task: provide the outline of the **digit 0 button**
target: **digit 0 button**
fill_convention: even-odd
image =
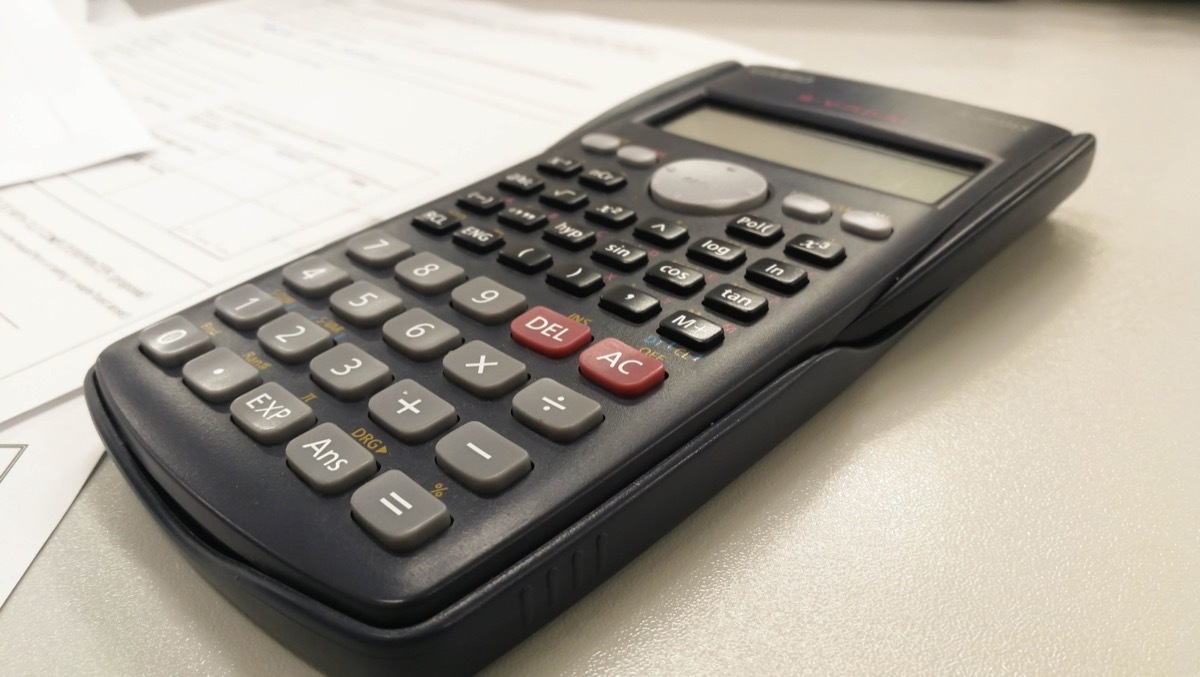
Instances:
[[[630,398],[639,396],[663,382],[667,376],[662,362],[639,351],[614,338],[607,338],[598,342],[583,352],[579,358],[581,372],[586,378],[619,396]]]
[[[399,470],[387,470],[354,492],[351,497],[352,515],[359,525],[385,546],[396,551],[409,551],[418,547],[450,526],[452,519],[446,506],[431,494]]]
[[[156,363],[163,367],[177,366],[196,356],[206,352],[213,347],[211,337],[187,320],[178,316],[173,316],[149,327],[138,334],[142,351]]]
[[[548,357],[559,358],[572,354],[588,344],[592,338],[591,330],[585,325],[543,306],[536,306],[513,320],[510,326],[512,338],[518,343]]]

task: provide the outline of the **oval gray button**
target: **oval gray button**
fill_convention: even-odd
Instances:
[[[682,213],[699,215],[729,213],[756,207],[764,203],[768,197],[769,187],[766,179],[759,173],[746,167],[728,162],[705,159],[688,159],[670,163],[657,170],[651,177],[650,190],[653,199],[662,206]]]

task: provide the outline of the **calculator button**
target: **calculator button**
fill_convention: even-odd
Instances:
[[[564,221],[548,227],[543,233],[543,239],[559,246],[572,250],[580,250],[594,243],[596,238],[595,231],[586,227],[574,225]]]
[[[414,550],[449,527],[452,521],[449,511],[443,503],[399,470],[386,470],[354,492],[351,497],[352,515],[359,525],[373,537],[389,549],[402,552]]]
[[[892,234],[893,230],[891,219],[883,214],[858,210],[851,210],[844,213],[841,218],[841,228],[847,232],[870,239],[886,239]]]
[[[645,265],[649,259],[646,250],[621,240],[610,240],[597,247],[592,253],[590,258],[622,271],[631,271]]]
[[[255,328],[267,321],[284,313],[284,307],[282,303],[255,285],[246,284],[215,297],[215,311],[218,317],[227,324],[239,330],[246,330]]]
[[[298,476],[318,493],[331,494],[341,492],[366,480],[376,473],[378,465],[373,455],[333,423],[323,423],[291,440],[286,447],[287,466]]]
[[[636,238],[665,247],[672,247],[680,245],[688,239],[689,235],[687,228],[678,223],[659,218],[655,218],[639,224],[632,232]]]
[[[687,251],[688,258],[722,270],[732,269],[743,263],[746,257],[745,249],[734,243],[710,237],[699,241],[690,246]]]
[[[578,393],[549,378],[543,378],[526,387],[515,395],[512,402],[512,413],[518,421],[542,435],[557,442],[570,442],[582,436],[601,422],[604,417],[601,407],[597,402]]]
[[[557,208],[568,211],[574,211],[588,204],[589,198],[587,194],[579,190],[570,188],[553,188],[539,195],[539,200],[544,203]]]
[[[769,258],[763,258],[746,269],[746,279],[760,286],[776,291],[790,294],[802,289],[808,282],[807,272],[799,266]]]
[[[344,401],[355,401],[374,393],[384,387],[392,381],[392,374],[386,365],[357,346],[347,343],[343,343],[313,358],[309,365],[313,380],[323,389]]]
[[[359,327],[375,327],[404,310],[404,304],[400,297],[386,291],[373,283],[365,281],[358,281],[335,292],[330,299],[331,308],[336,315]]]
[[[502,264],[526,274],[536,273],[549,267],[553,262],[551,254],[545,250],[537,247],[526,246],[519,244],[512,244],[501,250],[498,258]]]
[[[744,214],[730,221],[727,225],[726,230],[731,236],[756,244],[765,246],[772,244],[783,237],[783,228],[780,224],[761,217],[749,214]]]
[[[373,396],[367,405],[371,419],[404,442],[411,444],[418,444],[431,439],[457,422],[458,418],[452,405],[411,379],[403,379]]]
[[[530,195],[536,193],[544,188],[544,183],[539,177],[522,172],[511,172],[502,177],[498,184],[501,189],[510,192],[522,195]]]
[[[768,309],[768,301],[765,296],[731,284],[721,284],[706,295],[702,304],[732,318],[744,321],[752,321],[764,315]]]
[[[545,158],[536,165],[539,171],[556,176],[565,178],[573,176],[581,171],[583,165],[576,159],[565,156],[556,155]]]
[[[614,135],[605,133],[590,133],[583,136],[580,141],[581,146],[586,150],[593,153],[610,155],[621,147],[622,142],[620,138]]]
[[[334,345],[332,335],[325,329],[315,324],[299,313],[292,312],[274,320],[260,328],[257,333],[258,340],[271,355],[286,363],[297,363],[305,361]]]
[[[522,294],[496,282],[487,277],[481,276],[473,279],[455,288],[451,293],[451,305],[460,312],[484,324],[499,324],[510,320],[527,308],[526,297]]]
[[[563,263],[553,267],[548,271],[546,279],[550,285],[579,297],[586,296],[598,290],[604,286],[603,278],[599,273],[591,269],[571,263]]]
[[[585,219],[610,228],[619,228],[627,226],[635,222],[637,218],[636,211],[620,204],[606,202],[592,204],[585,210]]]
[[[498,195],[477,190],[474,190],[458,198],[456,202],[458,206],[481,215],[487,215],[492,214],[500,210],[505,204],[504,199]]]
[[[701,271],[674,261],[667,261],[654,264],[647,272],[644,278],[648,283],[665,290],[680,295],[688,295],[703,287],[705,283],[705,277]]]
[[[543,306],[535,306],[511,322],[510,327],[512,338],[518,343],[548,357],[561,358],[576,352],[592,340],[591,330],[585,325]]]
[[[161,367],[177,366],[213,348],[211,337],[189,321],[179,316],[173,316],[144,329],[139,335],[140,347],[147,356]]]
[[[396,265],[394,270],[396,278],[403,284],[419,292],[426,294],[436,294],[452,288],[466,280],[465,269],[428,252],[422,252]]]
[[[455,230],[461,223],[459,219],[448,213],[442,211],[430,209],[413,218],[412,223],[415,226],[430,233],[440,235]]]
[[[619,396],[630,398],[639,396],[665,381],[666,375],[663,363],[614,338],[606,338],[590,347],[579,356],[580,372],[589,380]]]
[[[611,192],[619,189],[623,187],[627,184],[627,177],[621,173],[599,168],[594,168],[585,171],[579,178],[580,183],[585,186],[607,192]]]
[[[782,209],[785,214],[795,218],[814,223],[819,223],[828,219],[832,213],[831,204],[825,200],[808,194],[793,192],[784,197],[782,201]]]
[[[183,382],[203,400],[212,403],[222,403],[227,402],[262,383],[259,370],[249,364],[229,348],[219,347],[189,361],[182,367]]]
[[[520,206],[507,206],[497,217],[500,223],[528,232],[542,228],[548,221],[546,215],[539,211]]]
[[[685,311],[678,311],[660,322],[658,333],[671,340],[690,348],[701,351],[711,350],[719,345],[724,339],[724,333],[721,326],[698,315]]]
[[[658,314],[661,310],[660,300],[629,285],[621,285],[604,292],[600,297],[599,303],[600,307],[633,322],[642,322]]]
[[[785,248],[786,255],[826,268],[831,267],[841,262],[846,256],[844,247],[832,240],[808,234],[802,234],[788,242]]]
[[[318,257],[307,257],[282,268],[284,283],[296,293],[309,298],[321,298],[342,287],[350,284],[352,280],[346,271]]]
[[[659,204],[671,210],[688,214],[724,214],[757,207],[766,201],[769,191],[768,181],[761,174],[744,166],[728,162],[708,159],[688,159],[669,163],[656,170],[650,178],[650,196]]]
[[[268,445],[278,443],[297,435],[315,424],[316,418],[311,408],[275,382],[268,382],[233,400],[230,406],[231,417],[237,426],[260,444]]]
[[[500,396],[525,383],[529,379],[525,364],[507,355],[484,342],[476,340],[468,343],[452,351],[443,358],[444,373],[448,380],[479,397],[490,399]]]
[[[616,154],[618,162],[624,165],[639,168],[646,168],[652,166],[658,162],[658,153],[653,149],[637,145],[626,145],[619,149]]]
[[[355,261],[363,265],[373,268],[386,268],[413,254],[413,248],[407,243],[381,230],[371,230],[358,235],[350,239],[347,243],[346,254]]]
[[[529,454],[523,449],[478,421],[471,421],[449,433],[437,442],[435,459],[439,467],[473,491],[483,494],[494,494],[504,490],[529,473],[533,468]]]
[[[468,225],[453,233],[453,243],[471,251],[481,254],[491,252],[504,244],[504,238],[501,233],[472,225]]]
[[[421,361],[431,360],[441,356],[462,343],[462,336],[458,329],[422,309],[411,309],[385,323],[382,329],[384,341],[401,353],[414,360]]]

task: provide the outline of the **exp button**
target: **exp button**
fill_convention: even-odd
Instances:
[[[591,331],[587,326],[545,307],[539,306],[530,309],[512,321],[510,327],[513,340],[548,357],[561,358],[576,352],[591,341]]]
[[[624,397],[636,397],[653,388],[664,381],[666,374],[664,366],[660,361],[642,353],[615,338],[607,338],[598,342],[580,355],[580,371],[585,377],[617,395]]]

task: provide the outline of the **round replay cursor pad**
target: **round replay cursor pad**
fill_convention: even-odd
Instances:
[[[756,207],[764,203],[768,197],[769,187],[766,179],[759,173],[741,165],[723,161],[704,159],[688,159],[670,163],[656,170],[650,181],[650,191],[655,202],[669,209],[687,214],[704,215],[730,213]]]

